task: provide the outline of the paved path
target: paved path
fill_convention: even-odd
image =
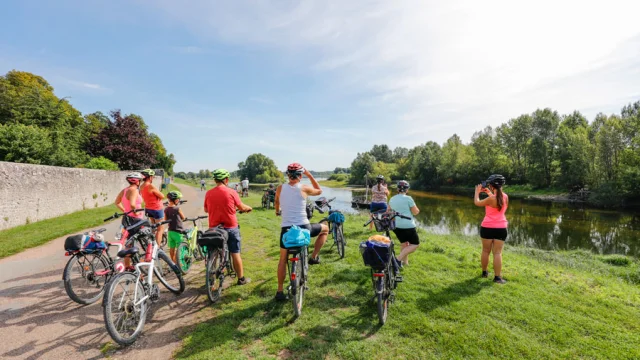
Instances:
[[[123,349],[116,347],[106,332],[100,302],[87,306],[78,305],[67,297],[62,281],[62,272],[68,258],[63,255],[64,236],[46,244],[0,260],[0,359],[100,359],[107,355],[113,359],[169,359],[180,344],[182,336],[196,323],[207,319],[210,315],[196,314],[209,304],[203,288],[204,280],[201,264],[197,264],[186,277],[187,289],[181,296],[174,296],[161,286],[161,300],[152,306],[143,334],[133,346]],[[182,206],[187,217],[203,214],[202,204],[205,194],[189,186],[177,185],[188,202]],[[113,236],[119,225],[118,220],[106,225],[108,237]]]

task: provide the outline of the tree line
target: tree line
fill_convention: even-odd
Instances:
[[[54,89],[43,77],[27,72],[13,70],[0,77],[0,161],[5,161],[71,167],[112,170],[126,170],[150,168],[163,169],[171,176],[175,162],[173,154],[168,153],[161,140],[156,134],[150,133],[146,124],[141,116],[134,114],[123,114],[118,110],[111,111],[108,116],[99,111],[84,115],[72,106],[65,97],[59,98],[54,93]]]
[[[363,184],[367,173],[371,176],[382,174],[392,179],[410,179],[418,188],[431,189],[443,186],[468,186],[476,184],[491,174],[498,173],[505,175],[509,184],[529,185],[535,189],[554,189],[570,191],[589,190],[591,201],[605,205],[617,205],[623,201],[640,199],[640,101],[624,106],[619,114],[608,115],[600,113],[590,122],[578,110],[564,116],[549,108],[539,109],[530,114],[523,114],[496,128],[488,127],[474,133],[469,143],[464,143],[456,133],[442,144],[430,141],[410,149],[399,147],[392,150],[386,145],[374,145],[370,151],[358,153],[351,165],[350,183]]]

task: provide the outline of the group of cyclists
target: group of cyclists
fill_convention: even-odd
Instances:
[[[320,264],[320,252],[327,239],[329,229],[326,223],[310,223],[306,210],[308,197],[322,195],[322,189],[311,173],[298,163],[292,163],[286,167],[287,181],[275,188],[272,184],[269,189],[275,193],[274,208],[276,215],[281,217],[281,227],[278,239],[280,246],[280,255],[277,270],[277,283],[276,300],[286,300],[284,285],[287,263],[287,251],[282,240],[284,234],[294,225],[309,231],[311,237],[316,238],[308,264],[313,265]],[[182,240],[182,221],[186,218],[179,206],[182,195],[179,191],[168,192],[169,206],[163,209],[164,195],[153,185],[154,171],[148,169],[137,173],[131,173],[126,178],[129,185],[118,194],[115,204],[123,213],[140,207],[144,199],[145,214],[153,224],[169,219],[168,244],[172,260],[176,262],[176,249]],[[253,209],[241,201],[238,191],[228,186],[231,175],[226,169],[217,169],[212,173],[216,186],[206,192],[203,208],[208,215],[208,228],[223,227],[228,234],[228,247],[237,275],[237,285],[245,285],[251,281],[245,276],[241,255],[241,235],[236,212],[249,212]],[[502,284],[506,282],[501,276],[502,256],[502,248],[507,235],[507,222],[504,214],[508,206],[508,196],[501,191],[506,179],[500,175],[492,175],[489,179],[476,187],[474,198],[475,204],[486,208],[486,216],[481,226],[482,250],[481,264],[483,278],[488,276],[487,268],[490,253],[494,254],[494,282]],[[408,256],[418,249],[420,241],[414,216],[421,212],[412,197],[407,194],[411,185],[403,179],[397,183],[397,194],[388,199],[390,194],[383,176],[379,174],[376,185],[372,187],[373,197],[369,208],[372,214],[389,211],[397,212],[407,218],[398,218],[393,231],[401,244],[401,250],[396,259],[401,268],[408,263]],[[160,242],[164,230],[162,225],[156,229],[156,239]],[[309,179],[310,184],[302,184],[303,175]],[[144,215],[133,212],[131,217],[141,217]],[[489,195],[484,199],[480,199],[481,192]]]

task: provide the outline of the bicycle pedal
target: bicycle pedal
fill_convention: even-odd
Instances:
[[[396,276],[395,278],[395,282],[399,283],[403,282],[403,277],[401,276]]]
[[[392,303],[396,302],[395,301],[395,294],[390,294],[389,297],[389,301]]]

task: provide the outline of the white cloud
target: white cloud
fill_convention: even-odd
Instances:
[[[426,0],[313,0],[280,2],[265,0],[248,2],[194,1],[187,7],[169,0],[161,0],[148,3],[163,10],[172,20],[180,22],[203,39],[264,48],[280,53],[324,78],[331,76],[332,89],[325,89],[328,95],[338,92],[365,93],[353,106],[391,114],[390,120],[405,124],[380,139],[394,145],[411,146],[428,140],[443,141],[455,132],[468,139],[472,133],[489,125],[497,126],[512,117],[543,107],[551,107],[565,114],[577,108],[592,118],[598,111],[616,112],[627,102],[638,100],[640,77],[640,24],[637,20],[640,2],[630,0],[594,1],[566,0],[561,1],[545,0],[530,2],[499,0],[488,1],[464,0],[452,1]]]
[[[74,80],[65,78],[63,78],[64,81],[77,88],[79,88],[97,91],[110,91],[110,89],[95,83],[91,83],[87,82]]]

